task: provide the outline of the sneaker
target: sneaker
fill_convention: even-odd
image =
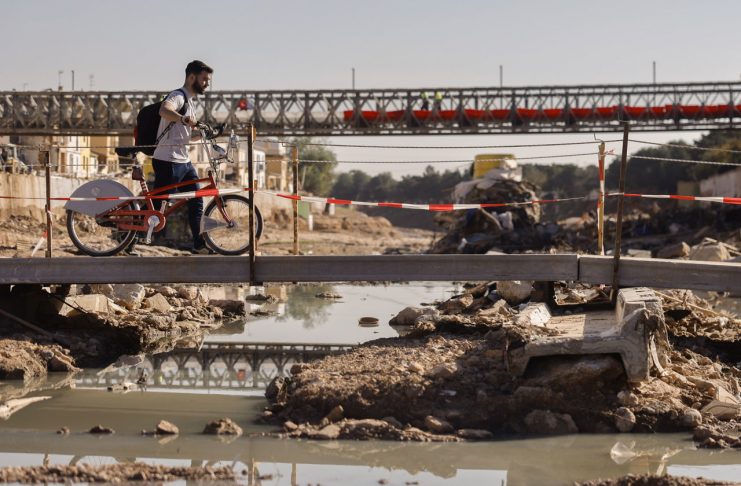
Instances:
[[[201,255],[211,255],[215,254],[215,252],[206,246],[196,248],[195,246],[191,251],[192,254]]]
[[[135,249],[136,248],[132,245],[123,250],[123,254],[126,256],[131,256],[138,257],[143,256]]]

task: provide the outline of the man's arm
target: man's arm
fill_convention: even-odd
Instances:
[[[170,122],[180,122],[191,127],[196,127],[196,121],[193,117],[180,115],[175,108],[175,104],[171,101],[167,100],[168,101],[163,102],[161,106],[159,111],[159,115],[166,120]]]

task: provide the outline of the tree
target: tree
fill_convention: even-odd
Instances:
[[[298,149],[299,160],[323,161],[325,162],[299,162],[299,187],[304,191],[321,196],[328,196],[333,186],[334,180],[334,170],[337,164],[335,153],[330,149],[324,146],[318,145],[314,145],[323,143],[323,139],[314,139],[307,137],[300,137],[289,140],[289,143],[296,145]]]

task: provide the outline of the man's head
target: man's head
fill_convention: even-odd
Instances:
[[[203,94],[210,84],[213,71],[214,70],[203,62],[198,60],[193,60],[186,66],[185,75],[186,73],[185,86],[192,92],[198,94]]]

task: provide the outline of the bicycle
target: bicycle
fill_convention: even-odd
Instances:
[[[84,198],[97,200],[76,201],[72,200],[65,205],[67,231],[74,245],[84,254],[92,256],[113,256],[127,248],[134,240],[139,232],[146,232],[145,243],[150,245],[153,234],[163,230],[166,226],[167,218],[195,196],[178,199],[167,199],[167,193],[185,186],[192,186],[195,192],[195,184],[202,183],[207,184],[199,190],[203,194],[216,193],[203,212],[201,223],[201,233],[208,248],[221,255],[238,255],[246,252],[250,249],[249,234],[245,229],[249,228],[249,198],[239,194],[216,194],[220,177],[218,167],[223,162],[233,163],[230,153],[238,144],[235,136],[230,137],[228,149],[221,147],[215,141],[223,132],[223,124],[215,128],[199,122],[196,127],[200,133],[210,167],[205,178],[168,185],[149,191],[140,165],[133,165],[132,179],[139,181],[142,191],[139,197],[145,197],[145,206],[141,208],[139,200],[119,200],[134,197],[129,189],[116,181],[105,179],[88,182],[73,192],[71,198]],[[263,229],[263,218],[258,208],[254,207],[255,242],[259,239]],[[115,148],[118,156],[131,157],[134,161],[139,150],[135,147]],[[154,209],[153,199],[163,199],[159,210]]]

